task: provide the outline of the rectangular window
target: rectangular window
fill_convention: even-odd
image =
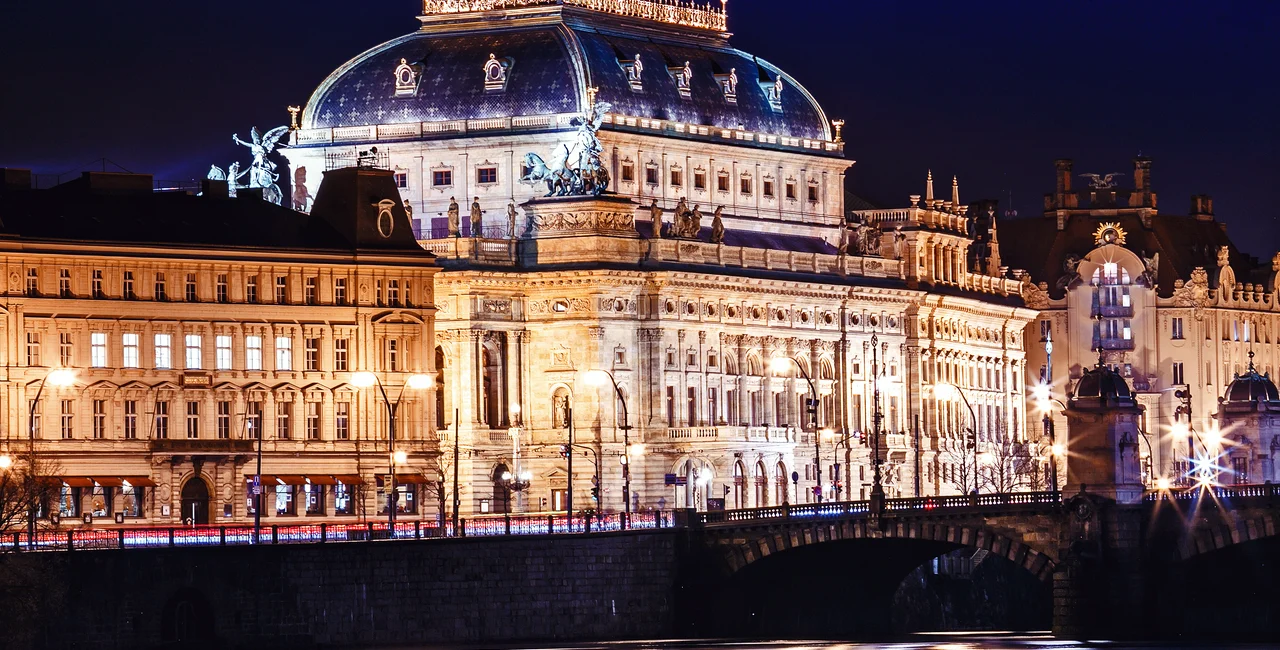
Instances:
[[[305,301],[307,305],[313,305],[317,304],[317,278],[313,277],[306,278],[305,291]]]
[[[91,332],[91,366],[97,368],[105,368],[107,365],[107,334],[104,332]]]
[[[198,370],[202,368],[202,336],[198,334],[187,334],[185,337],[185,369]]]
[[[380,306],[384,305],[383,298],[383,281],[379,279],[375,281],[375,304]]]
[[[228,284],[227,274],[218,274],[216,280],[216,293],[215,298],[217,302],[222,303],[228,302],[228,294],[227,290]]]
[[[398,339],[387,339],[387,367],[390,372],[398,372]]]
[[[62,298],[72,298],[71,278],[70,269],[60,269],[59,274],[59,296]]]
[[[81,488],[77,488],[62,486],[61,491],[59,510],[59,515],[64,518],[79,517],[80,513],[81,493]]]
[[[72,439],[74,436],[74,410],[75,404],[74,400],[66,399],[60,400],[61,408],[61,439]]]
[[[216,354],[216,370],[228,370],[232,369],[232,337],[228,335],[217,335],[215,338]]]
[[[489,184],[496,184],[498,181],[498,171],[496,167],[481,167],[477,169],[477,183],[482,185]]]
[[[162,272],[157,272],[155,275],[154,292],[154,299],[157,301],[167,301],[166,282],[165,274]]]
[[[92,287],[91,292],[93,298],[98,299],[104,298],[105,296],[103,285],[103,272],[100,270],[94,270],[92,274]]]
[[[312,402],[306,402],[306,438],[309,440],[320,440],[320,402]]]
[[[820,190],[816,184],[810,184],[808,187],[808,200],[811,202],[817,202],[819,198],[818,190]]]
[[[394,173],[394,179],[397,189],[404,189],[408,188],[408,176],[407,172],[400,172],[398,171]]]
[[[717,180],[718,183],[717,186],[718,191],[723,192],[730,192],[730,185],[729,178],[728,174],[719,174]]]
[[[276,485],[275,490],[276,499],[275,512],[276,516],[295,516],[296,512],[295,491],[297,486],[287,485]]]
[[[404,280],[403,285],[403,298],[405,307],[413,307],[412,292],[411,293],[412,286],[410,280]]]
[[[154,423],[155,439],[168,439],[169,435],[168,423],[169,407],[169,402],[165,401],[156,401],[155,406]]]
[[[676,425],[676,409],[675,386],[666,386],[665,410],[667,418],[667,426],[673,429]]]
[[[347,305],[347,283],[345,278],[336,278],[334,284],[334,304],[339,305]]]
[[[630,163],[626,163],[621,166],[621,180],[624,182],[634,182],[634,165]]]
[[[252,275],[247,277],[246,282],[246,302],[253,303],[258,303],[258,296],[257,275]]]
[[[774,181],[767,179],[762,182],[762,196],[769,198],[774,198]]]
[[[216,408],[216,434],[218,439],[229,439],[231,436],[231,401],[218,401]]]
[[[144,488],[129,485],[127,481],[121,489],[122,503],[122,513],[127,517],[143,517]]]
[[[278,276],[275,281],[275,302],[278,304],[288,304],[288,281],[286,276]]]
[[[796,193],[796,184],[793,182],[787,182],[785,185],[785,198],[793,200],[797,198]]]
[[[140,363],[139,346],[139,335],[136,333],[124,333],[122,336],[122,350],[123,354],[122,363],[124,368],[138,368]]]
[[[351,515],[355,514],[354,487],[338,483],[333,489],[334,493],[334,515]]]
[[[263,414],[262,403],[258,401],[251,401],[246,404],[246,422],[247,434],[250,439],[258,439],[263,429]]]
[[[124,299],[136,299],[136,295],[134,287],[134,277],[132,271],[124,271],[122,285],[122,295]]]
[[[245,366],[246,370],[253,370],[258,371],[262,370],[262,336],[245,336],[246,346],[246,355]]]
[[[1172,329],[1172,338],[1180,340],[1184,338],[1183,322],[1183,318],[1179,317],[1175,317],[1171,319]]]
[[[309,483],[305,486],[306,506],[306,515],[323,516],[325,513],[325,485]]]
[[[752,192],[752,179],[749,177],[740,177],[740,193],[744,195],[750,195]]]
[[[73,335],[68,332],[59,333],[59,358],[61,367],[68,368],[73,366]]]
[[[99,400],[95,399],[93,402],[93,439],[104,439],[106,436],[106,400]]]
[[[318,356],[320,339],[316,338],[307,338],[305,341],[305,371],[318,371]]]
[[[445,187],[453,185],[452,174],[452,170],[436,170],[432,172],[432,183],[433,187]]]
[[[348,339],[343,338],[334,340],[334,371],[339,372],[344,372],[348,370]]]
[[[694,182],[693,184],[695,189],[700,190],[706,190],[706,173],[703,171],[695,171],[693,176]]]
[[[134,400],[126,400],[123,404],[123,433],[125,439],[132,440],[137,438],[137,412],[138,402]]]
[[[670,185],[674,187],[681,187],[683,184],[683,174],[681,170],[673,169],[670,172]]]
[[[291,435],[291,426],[292,402],[279,402],[277,405],[277,419],[276,426],[278,439],[290,439]]]
[[[1184,376],[1184,364],[1181,362],[1173,362],[1172,385],[1185,385]]]
[[[388,302],[390,306],[397,307],[399,306],[400,302],[399,281],[394,279],[388,281]]]
[[[39,297],[39,281],[38,270],[35,268],[28,268],[26,279],[26,295],[29,297]]]
[[[36,438],[41,437],[42,429],[42,401],[32,399],[28,403],[30,418],[31,435]]]
[[[646,184],[653,185],[658,185],[659,179],[658,168],[651,166],[647,166],[645,170],[646,174]]]
[[[155,369],[170,369],[172,366],[171,353],[171,335],[167,334],[154,334]]]
[[[189,439],[198,439],[200,436],[200,406],[199,402],[189,400],[186,404],[186,437]]]
[[[1051,321],[1046,319],[1039,320],[1040,336],[1040,341],[1043,342],[1048,340],[1051,335]]]
[[[349,437],[349,417],[350,403],[345,401],[339,401],[335,403],[335,438],[339,440],[347,440]]]
[[[186,274],[185,291],[185,300],[188,302],[198,302],[197,283],[197,276],[193,273]]]
[[[28,366],[41,366],[40,334],[38,332],[26,332],[26,360]]]
[[[292,369],[292,349],[291,344],[293,340],[289,337],[276,337],[275,342],[276,357],[275,364],[275,370],[280,371],[288,371]]]

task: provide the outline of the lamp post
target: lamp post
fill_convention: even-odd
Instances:
[[[530,486],[532,476],[530,471],[519,471],[518,461],[516,464],[517,472],[505,471],[501,476],[505,490],[505,499],[504,512],[505,532],[506,536],[511,534],[510,510],[511,504],[511,494],[513,491],[518,492],[525,490]]]
[[[1049,460],[1051,472],[1051,491],[1058,492],[1058,459],[1062,454],[1062,450],[1056,442],[1054,421],[1052,415],[1052,405],[1056,404],[1059,408],[1065,411],[1066,407],[1061,401],[1051,396],[1051,381],[1036,385],[1032,390],[1033,398],[1044,412],[1043,420],[1044,434],[1049,443],[1050,456]],[[1046,348],[1051,349],[1050,343]]]
[[[959,396],[970,413],[971,417],[971,443],[973,452],[974,482],[974,493],[979,493],[979,474],[977,436],[977,425],[976,414],[963,391],[957,385],[946,383],[939,383],[936,388],[941,390],[945,393],[950,393]]]
[[[606,381],[613,386],[616,395],[622,407],[623,415],[623,423],[619,428],[623,431],[624,439],[624,453],[620,459],[624,484],[623,490],[624,508],[623,529],[629,528],[631,509],[630,468],[630,458],[631,450],[629,440],[630,425],[626,400],[613,374],[609,370],[597,369],[588,372],[585,378],[589,385],[600,386],[606,385]]]
[[[880,458],[880,449],[883,419],[880,396],[880,379],[883,373],[878,360],[879,348],[878,337],[875,333],[871,335],[871,344],[873,357],[872,366],[875,376],[873,380],[873,446],[872,453],[873,481],[871,494],[872,508],[876,516],[883,512],[885,496],[881,479]]]
[[[28,484],[35,485],[40,478],[33,475],[37,470],[35,441],[36,437],[35,422],[36,408],[39,408],[41,395],[46,384],[50,384],[56,387],[64,387],[72,385],[77,377],[74,370],[58,368],[49,370],[42,379],[30,409],[28,426],[29,434]],[[37,505],[34,500],[29,499],[28,510],[28,547],[33,549],[34,543],[36,512]]]
[[[387,497],[389,536],[394,540],[396,511],[398,504],[398,498],[395,473],[398,464],[403,464],[406,459],[404,452],[397,453],[395,449],[395,426],[398,407],[407,389],[419,390],[431,388],[433,382],[430,376],[422,374],[414,374],[407,376],[395,400],[391,400],[382,381],[375,372],[353,372],[350,383],[359,388],[368,388],[376,386],[386,405],[388,417],[388,446],[390,474],[389,491]]]
[[[802,365],[792,357],[784,355],[774,358],[771,362],[772,370],[776,373],[783,373],[793,363],[809,386],[810,396],[807,403],[807,408],[810,419],[811,428],[814,434],[815,457],[814,461],[816,485],[815,495],[818,503],[822,502],[823,491],[822,486],[822,475],[820,459],[820,434],[818,430],[818,421],[817,412],[818,394],[814,383]]]

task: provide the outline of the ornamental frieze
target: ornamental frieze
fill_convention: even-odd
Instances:
[[[501,315],[511,315],[511,300],[484,300],[482,304],[482,312],[486,314]]]
[[[585,298],[560,298],[562,299],[532,301],[528,303],[528,310],[531,315],[545,315],[555,313],[576,313],[587,312],[591,310],[590,301]]]
[[[594,232],[619,232],[634,233],[634,214],[618,211],[576,211],[574,212],[556,212],[531,216],[529,220],[529,228],[532,233],[576,233],[585,231]]]

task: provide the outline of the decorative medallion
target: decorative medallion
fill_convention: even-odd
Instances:
[[[1102,222],[1094,232],[1095,243],[1099,246],[1111,244],[1118,245],[1124,245],[1126,241],[1127,232],[1122,229],[1118,223],[1112,222]]]
[[[376,223],[379,234],[384,238],[388,238],[392,235],[394,228],[394,218],[391,209],[397,205],[396,201],[389,199],[384,199],[371,205],[379,210]]]

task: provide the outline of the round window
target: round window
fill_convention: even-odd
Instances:
[[[738,310],[736,306],[728,306],[727,309],[727,315],[732,318],[737,317],[738,313]]]
[[[664,307],[666,313],[671,314],[675,313],[675,305],[674,301],[669,300],[665,302]]]
[[[717,312],[717,307],[713,304],[707,304],[706,309],[707,315],[714,317]]]
[[[762,315],[762,310],[758,307],[753,307],[751,310],[751,317],[756,320],[760,319]]]
[[[850,317],[850,321],[852,325],[856,326],[861,324],[861,318],[859,314],[852,314]]]
[[[869,320],[869,324],[873,327],[878,326],[879,322],[878,316],[872,315]]]
[[[800,321],[803,323],[808,323],[810,319],[809,313],[805,312],[800,312]]]
[[[686,305],[686,313],[690,315],[696,314],[697,307],[695,303],[689,301]]]
[[[824,324],[829,325],[833,324],[834,320],[834,314],[831,312],[825,312],[823,315],[823,320]]]

